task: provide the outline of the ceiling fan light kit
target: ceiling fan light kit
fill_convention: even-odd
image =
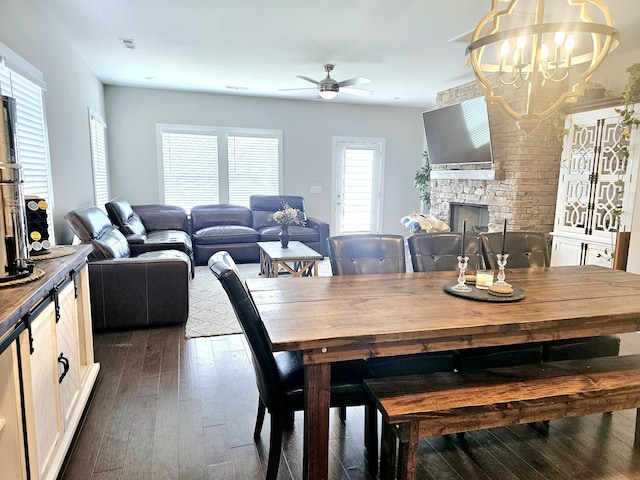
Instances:
[[[316,81],[308,77],[299,75],[298,77],[306,81],[316,84],[316,88],[320,97],[325,100],[332,100],[341,92],[361,96],[367,96],[372,94],[373,92],[369,90],[365,90],[351,87],[354,85],[358,85],[370,83],[370,80],[362,77],[356,77],[339,82],[330,77],[330,72],[334,69],[334,64],[326,64],[322,66],[326,72],[326,77],[320,81]],[[294,89],[285,89],[280,91],[303,90],[306,88],[296,88]]]
[[[619,34],[609,9],[603,0],[500,0],[492,0],[492,9],[479,23],[466,50],[466,61],[472,68],[488,103],[498,104],[508,115],[515,119],[520,129],[528,134],[544,119],[552,115],[567,104],[574,103],[583,95],[588,81],[610,51],[617,47]],[[504,88],[516,88],[526,100],[510,103],[508,98],[513,96],[503,94]],[[549,100],[549,92],[553,84],[562,86],[558,94]]]

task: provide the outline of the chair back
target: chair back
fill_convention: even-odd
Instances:
[[[507,232],[505,240],[505,251],[508,255],[507,268],[516,268],[545,267],[550,266],[550,261],[546,237],[543,233],[529,232]],[[497,233],[491,233],[481,234],[482,248],[485,264],[494,269],[498,269],[496,255],[502,251],[502,233]]]
[[[271,410],[279,401],[278,393],[283,391],[277,365],[269,343],[265,329],[254,301],[245,281],[240,274],[234,261],[228,252],[220,251],[212,255],[208,261],[208,266],[212,273],[220,282],[228,297],[250,347],[258,389],[262,400],[267,408]]]
[[[462,237],[461,233],[451,232],[435,232],[433,233],[417,233],[408,237],[407,239],[413,270],[415,272],[440,271],[455,271],[459,267],[457,258],[460,254]],[[477,270],[483,268],[480,239],[477,235],[465,234],[465,255],[469,258],[467,270]]]
[[[300,196],[284,195],[250,195],[250,207],[253,217],[253,228],[259,230],[268,226],[277,226],[276,222],[268,220],[269,215],[273,214],[276,210],[281,210],[285,204],[295,209],[299,210],[298,219],[301,222],[307,222],[304,197]]]
[[[112,224],[107,216],[102,210],[94,206],[74,210],[68,213],[64,217],[66,222],[82,243],[91,243],[94,248],[90,258],[97,259],[126,258],[130,256],[129,244],[123,234]]]
[[[118,197],[105,204],[105,208],[112,223],[120,229],[123,234],[145,235],[147,234],[146,229],[141,219],[137,213],[136,214],[128,201],[122,198]]]
[[[333,275],[381,274],[388,273],[406,273],[406,265],[404,239],[403,235],[379,234],[352,234],[329,237],[327,241],[331,267]]]

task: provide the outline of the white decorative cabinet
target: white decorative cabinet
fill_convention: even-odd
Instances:
[[[635,129],[629,144],[630,155],[627,164],[619,153],[620,135],[618,129],[619,114],[611,107],[568,115],[566,122],[569,133],[565,136],[562,156],[557,199],[551,258],[551,266],[593,264],[612,267],[612,252],[615,248],[617,231],[630,231],[635,196],[637,187],[638,153],[637,145],[639,135]]]
[[[29,444],[31,474],[33,479],[56,479],[67,452],[98,373],[98,365],[93,363],[93,353],[89,297],[88,270],[86,266],[67,278],[52,291],[50,297],[34,315],[31,325],[31,339],[28,331],[22,334],[20,340],[25,383],[25,414]]]
[[[14,343],[0,354],[0,460],[1,478],[7,480],[21,480],[26,478],[26,464],[24,450],[24,436],[22,428],[22,419],[20,407],[20,393],[19,374],[16,345]]]
[[[88,401],[99,370],[99,364],[94,362],[88,275],[86,260],[91,246],[74,246],[70,254],[36,262],[44,274],[39,280],[0,289],[0,479],[55,480],[58,476]]]

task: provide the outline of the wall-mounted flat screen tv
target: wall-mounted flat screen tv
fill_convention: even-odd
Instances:
[[[492,164],[492,156],[488,112],[484,97],[477,98],[423,113],[423,118],[430,164],[434,165],[453,164]]]

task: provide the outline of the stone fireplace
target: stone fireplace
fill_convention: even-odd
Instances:
[[[486,222],[501,225],[506,217],[509,231],[534,231],[548,233],[553,230],[558,179],[563,142],[557,137],[557,132],[544,123],[527,135],[519,130],[514,120],[508,116],[496,105],[488,105],[494,165],[492,171],[472,170],[447,170],[447,167],[436,165],[432,166],[431,199],[431,214],[448,223],[460,220],[451,217],[451,204],[465,204],[473,206],[486,206],[488,218]],[[483,95],[475,81],[437,94],[438,106],[446,106]],[[451,225],[453,231],[459,230],[457,225]]]

